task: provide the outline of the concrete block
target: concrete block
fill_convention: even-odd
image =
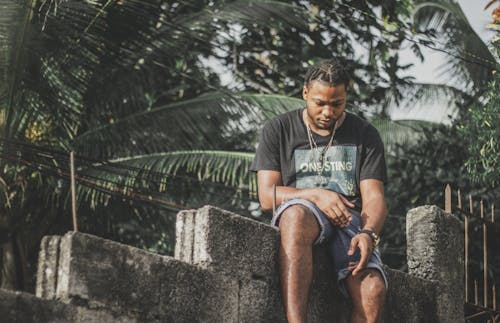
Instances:
[[[177,213],[176,228],[176,240],[174,256],[175,258],[188,263],[193,263],[194,236],[194,222],[197,211],[195,210],[185,210]]]
[[[17,322],[17,299],[19,292],[15,292],[10,290],[0,289],[0,316],[4,322]]]
[[[160,305],[159,309],[161,322],[237,322],[238,312],[238,281],[217,275],[205,269],[182,262],[172,258],[165,258],[161,273],[159,273],[160,279]]]
[[[69,303],[84,304],[90,308],[109,308],[113,310],[127,309],[134,312],[147,313],[153,317],[158,314],[157,310],[159,302],[159,277],[157,273],[161,271],[162,257],[134,248],[86,234],[70,232],[61,239],[58,276],[57,298]]]
[[[309,296],[308,313],[308,322],[329,323],[347,323],[350,312],[350,306],[348,302],[342,295],[338,287],[336,271],[334,271],[332,261],[326,246],[315,247],[313,256],[314,266],[314,272],[312,284]]]
[[[45,299],[0,290],[0,318],[15,322],[219,322],[286,322],[281,297],[278,266],[279,231],[269,226],[214,207],[207,206],[197,210],[182,211],[177,218],[175,258],[156,255],[142,250],[86,234],[71,232],[62,237],[46,237],[42,242],[37,279],[37,294]],[[411,275],[388,269],[389,287],[383,322],[450,322],[463,321],[463,237],[458,220],[436,207],[427,206],[410,211],[408,215],[408,261]],[[338,289],[336,275],[326,247],[314,248],[314,275],[309,299],[308,322],[324,322],[347,323],[350,315],[350,302],[342,297]]]
[[[104,309],[110,313],[121,313],[126,317],[137,317],[144,321],[179,322],[236,322],[238,315],[238,298],[239,288],[237,280],[219,275],[195,265],[189,264],[170,257],[161,256],[87,234],[71,232],[60,239],[56,293],[57,299],[65,303],[75,305],[92,310]],[[86,313],[80,309],[81,317]]]
[[[268,322],[268,318],[272,316],[272,312],[278,310],[272,307],[272,303],[270,303],[270,295],[271,297],[270,288],[268,282],[256,279],[247,279],[239,282],[239,289],[238,322],[243,323]]]
[[[30,294],[22,292],[16,292],[0,289],[0,322],[41,323],[65,323],[69,322],[80,323],[130,323],[141,322],[140,318],[117,315],[105,310],[93,310],[86,308],[63,303],[53,300],[42,299]]]
[[[415,276],[439,282],[439,288],[440,292],[437,296],[438,311],[440,322],[455,322],[464,321],[463,303],[465,298],[464,283],[464,237],[459,219],[435,206],[422,206],[409,211],[407,215],[407,249],[409,273]]]
[[[61,236],[47,236],[42,239],[39,253],[36,284],[36,295],[41,298],[52,299],[56,296],[57,277],[57,273],[59,254],[59,247]]]
[[[383,322],[388,323],[396,322],[401,323],[417,323],[440,322],[437,315],[436,294],[437,283],[428,280],[412,276],[406,273],[386,268],[389,287],[387,293],[387,298],[383,318]]]
[[[212,206],[206,206],[198,210],[196,214],[189,212],[180,213],[178,218],[177,241],[179,248],[176,252],[177,257],[182,260],[199,265],[222,274],[227,274],[240,277],[245,276],[249,277],[254,276],[271,280],[275,273],[279,242],[279,234],[277,230],[267,225]],[[192,257],[189,256],[192,248]]]
[[[316,247],[313,252],[313,258],[314,266],[313,279],[309,295],[307,315],[307,322],[326,323],[344,323],[348,322],[350,311],[350,307],[348,301],[342,297],[337,286],[337,279],[336,274],[333,270],[333,266],[332,261],[325,246],[321,247]],[[261,320],[254,320],[254,322],[262,322],[285,323],[287,322],[283,305],[280,284],[278,278],[267,285],[267,300],[263,301],[264,306],[254,301],[256,306],[261,306],[261,313],[255,313],[255,309],[251,308],[255,317],[263,319]],[[262,293],[261,297],[265,298],[264,288],[261,286]],[[276,277],[278,276],[278,272],[276,272]],[[242,306],[242,301],[239,305]]]

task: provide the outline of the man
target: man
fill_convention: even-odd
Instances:
[[[275,185],[277,210],[271,224],[279,228],[281,234],[280,257],[280,277],[287,320],[292,323],[306,321],[307,298],[312,279],[312,245],[327,244],[338,276],[340,290],[352,300],[351,322],[379,322],[387,288],[387,282],[377,245],[386,214],[383,184],[386,180],[386,169],[383,145],[375,128],[360,118],[345,111],[349,78],[342,64],[335,60],[327,60],[309,68],[303,88],[303,97],[306,102],[306,108],[288,112],[276,117],[265,124],[251,169],[257,171],[259,199],[263,210],[271,210],[273,203]]]

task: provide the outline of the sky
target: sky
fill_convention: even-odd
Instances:
[[[437,77],[436,69],[445,61],[446,55],[426,48],[423,52],[425,59],[424,63],[420,63],[410,51],[401,54],[401,64],[408,62],[412,62],[416,65],[408,71],[408,74],[416,78],[416,81],[427,83],[446,83],[446,79]],[[469,22],[477,34],[487,43],[492,39],[494,33],[485,27],[491,20],[491,16],[492,8],[490,7],[487,11],[483,10],[488,1],[484,0],[458,0],[459,3]],[[395,120],[402,119],[416,119],[447,123],[451,122],[448,116],[450,112],[442,103],[437,102],[417,109],[394,109],[391,113],[391,118]]]

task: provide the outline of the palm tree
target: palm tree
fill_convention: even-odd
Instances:
[[[492,77],[492,72],[496,67],[498,59],[490,48],[483,41],[472,28],[459,4],[453,0],[435,0],[429,1],[419,0],[415,2],[415,7],[413,16],[415,29],[433,36],[432,47],[441,51],[445,51],[447,59],[440,68],[441,75],[447,77],[450,81],[446,84],[456,93],[464,97],[462,109],[468,108],[474,103],[480,103],[488,84]]]
[[[323,36],[325,2],[314,5],[267,0],[198,2],[153,0],[70,2],[27,0],[21,4],[0,0],[0,50],[4,59],[0,64],[2,78],[0,107],[3,112],[2,167],[3,208],[0,217],[0,230],[5,233],[2,248],[2,287],[22,289],[27,286],[27,264],[36,252],[40,237],[68,226],[67,216],[60,216],[68,209],[68,153],[76,150],[80,220],[93,232],[120,238],[150,247],[153,241],[138,237],[137,231],[154,218],[166,218],[164,211],[210,203],[251,214],[255,206],[256,179],[248,170],[260,126],[268,118],[281,112],[302,106],[303,101],[278,94],[297,95],[291,88],[300,88],[300,62],[306,57],[323,57],[315,50]],[[345,31],[352,28],[355,35],[367,43],[371,57],[366,63],[354,58],[349,36],[339,38],[323,49],[336,52],[349,51],[349,62],[358,70],[369,72],[364,75],[356,75],[355,98],[360,106],[369,107],[379,100],[384,108],[393,97],[411,89],[416,100],[427,86],[412,87],[412,80],[397,77],[397,71],[403,68],[390,55],[403,41],[402,37],[373,37],[369,26],[387,34],[386,26],[373,17],[360,18],[363,23],[352,22],[352,8],[342,7],[336,10],[337,27]],[[208,57],[226,61],[246,91],[268,94],[237,93],[221,85],[217,74],[199,62]],[[397,2],[361,2],[354,9],[374,13],[377,5],[394,21],[401,21],[407,14]],[[380,121],[382,132],[400,131],[399,141],[411,141],[421,124]],[[293,50],[289,64],[278,55],[278,66],[256,54],[265,51],[266,41],[272,42],[269,52]],[[257,35],[252,47],[243,47],[251,42],[237,43],[234,30],[244,31],[242,36]],[[144,203],[148,201],[164,207],[162,212]],[[389,77],[380,83],[379,70],[386,71]],[[147,233],[158,237],[160,228],[153,227]],[[264,77],[255,71],[259,68],[270,75]],[[172,225],[171,217],[162,224]],[[441,87],[451,93],[454,89]]]
[[[229,24],[274,25],[278,23],[293,26],[303,26],[303,12],[296,7],[273,1],[233,1],[229,3],[195,3],[191,1],[172,2],[155,0],[71,2],[29,0],[17,2],[0,1],[1,102],[2,158],[1,164],[2,210],[0,214],[1,244],[2,287],[17,289],[28,288],[27,259],[35,259],[40,237],[69,224],[60,215],[68,209],[67,162],[67,153],[80,147],[84,150],[99,131],[114,123],[124,125],[122,120],[145,113],[159,106],[171,106],[175,102],[198,96],[208,91],[221,90],[216,74],[200,65],[200,57],[215,55],[217,50],[222,50],[217,37],[222,37]],[[154,134],[145,127],[134,125],[135,135],[152,138],[151,145],[138,147],[131,142],[120,141],[101,150],[107,154],[86,156],[94,160],[76,159],[83,184],[91,186],[92,190],[81,187],[81,210],[107,202],[99,192],[116,193],[118,185],[95,177],[94,171],[105,172],[113,158],[141,160],[139,154],[157,158],[169,147],[173,135],[164,130]],[[123,147],[115,152],[109,153],[110,147]],[[199,139],[204,134],[198,133],[191,140]],[[120,174],[115,173],[115,180],[119,182]],[[127,190],[118,192],[127,197]],[[185,100],[181,105],[194,102]]]

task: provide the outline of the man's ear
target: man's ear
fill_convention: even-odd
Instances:
[[[302,95],[304,100],[307,100],[308,90],[307,86],[305,84],[303,87]]]

